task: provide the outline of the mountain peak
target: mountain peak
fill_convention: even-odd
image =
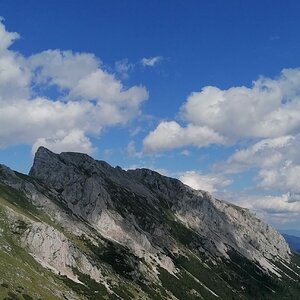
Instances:
[[[40,146],[35,153],[34,158],[37,159],[51,159],[51,157],[55,157],[57,154],[53,152],[47,148],[43,146]]]
[[[53,161],[57,159],[57,154],[54,153],[48,149],[42,146],[40,146],[37,150],[35,154],[34,159],[33,165],[29,173],[29,175],[34,177],[36,172],[36,169],[39,168],[43,167]]]
[[[88,161],[93,164],[95,160],[86,154],[77,152],[64,152],[57,154],[46,148],[47,147],[40,146],[35,153],[33,165],[29,173],[30,176],[35,177],[39,177],[39,174],[46,172],[56,172],[61,165],[70,164],[79,165],[83,162]]]
[[[44,152],[53,153],[52,151],[47,148],[43,146],[39,146],[37,150],[35,155],[39,154]]]
[[[35,154],[35,159],[45,159],[49,160],[53,159],[57,159],[57,157],[61,155],[68,156],[76,157],[84,159],[88,158],[92,160],[93,158],[88,155],[84,153],[76,152],[69,152],[71,151],[62,152],[59,154],[55,153],[47,148],[43,146],[40,146],[37,150]]]
[[[233,248],[249,258],[260,260],[263,256],[271,257],[275,255],[288,260],[289,255],[289,249],[282,236],[269,226],[261,221],[253,214],[241,208],[226,202],[217,200],[205,191],[196,191],[186,186],[177,179],[167,177],[148,169],[140,169],[125,171],[119,168],[114,168],[105,162],[96,160],[85,154],[66,152],[55,154],[42,146],[37,152],[30,175],[42,181],[49,186],[61,192],[71,210],[76,212],[80,217],[89,219],[93,216],[93,222],[99,222],[98,217],[107,209],[117,211],[115,206],[119,204],[122,211],[124,207],[123,196],[129,192],[146,200],[138,205],[162,206],[161,209],[171,209],[178,219],[188,227],[205,235],[214,241],[214,250],[208,250],[226,256],[228,248]],[[100,208],[92,211],[86,208],[91,206]],[[121,218],[128,218],[127,214]],[[124,192],[120,193],[124,188]]]
[[[27,250],[37,262],[61,275],[66,276],[76,284],[81,281],[88,290],[91,278],[99,285],[103,284],[109,295],[113,291],[122,299],[133,299],[117,293],[122,290],[131,289],[129,295],[136,294],[136,290],[143,289],[140,299],[191,299],[192,291],[196,291],[200,296],[194,299],[210,299],[218,296],[222,299],[235,298],[246,298],[242,295],[251,294],[261,280],[266,284],[265,275],[286,280],[287,265],[297,272],[288,274],[295,277],[298,270],[292,263],[293,257],[287,244],[280,234],[249,211],[232,204],[216,199],[207,192],[190,188],[177,179],[167,177],[149,169],[123,170],[119,167],[113,167],[103,161],[95,160],[86,154],[67,152],[56,154],[44,147],[40,147],[36,153],[29,177],[15,172],[4,166],[0,166],[0,201],[2,193],[5,200],[0,202],[0,212],[11,229],[6,236],[17,233],[20,246]],[[275,283],[265,288],[264,284],[260,286],[268,300],[272,290],[282,291]],[[237,278],[242,282],[240,287],[230,278]],[[8,209],[1,207],[7,203],[9,198],[10,202]],[[2,237],[0,217],[0,242]],[[156,291],[164,292],[155,296]],[[72,295],[69,299],[78,299]],[[143,290],[146,283],[148,288]],[[184,287],[177,290],[177,286]]]

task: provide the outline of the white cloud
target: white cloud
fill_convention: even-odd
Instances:
[[[276,167],[285,159],[284,154],[289,147],[294,143],[295,137],[294,138],[292,135],[273,138],[264,139],[246,148],[237,151],[227,159],[226,163],[218,163],[214,168],[226,173],[239,173],[247,170],[251,168],[261,168]]]
[[[300,176],[300,165],[296,165],[289,161],[282,165],[278,168],[264,168],[259,171],[258,178],[258,186],[267,190],[286,191],[294,192],[296,193],[300,193],[300,184],[299,180]]]
[[[300,201],[291,201],[291,194],[287,193],[277,196],[254,196],[244,197],[238,201],[238,204],[251,210],[256,212],[265,219],[279,227],[285,223],[299,223],[300,211]]]
[[[288,194],[284,194],[280,196],[265,196],[249,197],[249,199],[243,199],[240,204],[244,204],[243,206],[256,211],[263,211],[267,212],[271,214],[281,213],[294,212],[296,208],[300,213],[300,206],[295,208],[295,205],[288,202]]]
[[[0,51],[0,100],[1,106],[4,101],[6,102],[21,99],[28,98],[30,94],[30,89],[31,73],[24,63],[23,57],[11,51]],[[1,39],[0,44],[1,46]]]
[[[48,148],[57,153],[69,151],[74,151],[75,148],[77,152],[84,152],[82,153],[92,154],[95,150],[95,149],[89,139],[85,136],[83,131],[77,130],[73,130],[69,132],[66,132],[63,130],[57,132],[56,136],[51,138],[39,138],[34,144],[32,148],[32,152],[35,153],[39,146],[43,146]]]
[[[36,84],[56,85],[61,89],[65,89],[72,90],[77,86],[80,80],[98,70],[101,66],[101,61],[92,54],[86,53],[74,53],[71,51],[47,50],[31,56],[27,59],[27,63],[34,72],[35,76],[34,80]]]
[[[300,225],[300,194],[286,193],[277,194],[275,193],[260,193],[255,190],[255,195],[252,188],[250,190],[248,186],[246,189],[240,190],[231,191],[227,189],[226,191],[219,189],[216,193],[217,199],[222,199],[228,202],[248,209],[258,215],[268,223],[278,228],[282,228],[282,224],[287,223],[292,227],[296,227]]]
[[[300,114],[298,113],[300,108],[300,69],[284,69],[281,74],[277,79],[273,79],[261,77],[256,81],[254,81],[251,88],[243,87],[233,87],[227,90],[222,90],[218,88],[209,86],[204,88],[199,92],[195,92],[190,95],[181,109],[182,114],[187,122],[200,126],[207,126],[222,135],[235,140],[240,138],[251,137],[265,138],[274,137],[291,134],[300,129]]]
[[[245,196],[235,201],[240,205],[245,205],[252,209],[259,211],[261,215],[275,223],[299,219],[300,215],[299,201],[300,197],[300,157],[299,153],[300,143],[300,69],[284,69],[276,79],[261,77],[253,83],[251,87],[240,86],[223,90],[216,87],[208,86],[197,92],[191,93],[180,109],[182,125],[174,121],[162,122],[143,139],[143,152],[156,152],[175,149],[180,147],[189,146],[204,147],[212,144],[237,145],[247,142],[249,146],[237,151],[224,162],[217,162],[211,171],[216,174],[221,173],[230,174],[241,173],[251,170],[255,174],[253,179],[256,184],[255,193],[267,194],[273,194],[273,196]],[[215,176],[211,174],[207,175],[189,173],[181,178],[188,184],[195,188],[200,188],[216,192],[220,195],[220,190],[216,186]],[[241,183],[250,179],[238,174]],[[224,193],[225,199],[232,201]],[[253,194],[253,190],[246,191]]]
[[[15,99],[24,98],[28,97],[29,93],[30,75],[30,71],[24,65],[24,60],[22,56],[15,52],[8,49],[14,41],[18,39],[19,35],[14,32],[7,32],[2,22],[4,20],[0,18],[0,105],[4,101],[11,101]]]
[[[300,193],[300,157],[298,151],[300,144],[300,135],[293,136],[289,135],[275,138],[264,139],[244,149],[237,151],[223,163],[217,163],[213,169],[220,172],[227,173],[241,173],[250,169],[256,169],[258,172],[256,177],[257,187],[265,190],[269,190],[275,192],[288,193],[286,192],[296,193]]]
[[[9,145],[22,143],[34,145],[43,145],[55,150],[81,151],[89,153],[94,149],[89,139],[89,135],[99,135],[104,127],[123,124],[140,114],[140,106],[148,97],[148,91],[142,86],[124,87],[123,83],[112,74],[103,69],[101,61],[92,54],[86,53],[75,53],[71,51],[49,50],[27,57],[7,49],[19,35],[6,31],[4,25],[0,21],[0,147],[5,147]],[[56,94],[56,98],[50,99],[52,94]]]
[[[93,105],[89,103],[71,102],[52,101],[44,98],[35,98],[31,100],[20,100],[12,102],[2,103],[0,109],[0,147],[4,147],[8,145],[21,143],[32,144],[39,138],[47,138],[55,137],[57,132],[63,129],[66,133],[74,129],[80,129],[86,132],[93,132],[97,133],[102,129],[101,125],[97,124],[94,119],[88,117],[93,109]]]
[[[209,191],[207,192],[213,193],[217,192],[220,188],[223,188],[231,184],[231,181],[219,175],[205,175],[195,171],[187,171],[180,176],[179,179],[181,181],[185,184],[193,188],[193,189],[200,190]]]
[[[148,98],[148,94],[145,88],[136,86],[126,89],[123,85],[121,81],[117,80],[113,74],[110,74],[101,68],[101,63],[94,55],[83,53],[74,53],[70,51],[48,50],[30,57],[29,60],[30,67],[35,71],[35,81],[40,84],[55,85],[68,92],[67,100],[74,100],[96,101],[98,111],[102,110],[105,113],[98,116],[106,119],[105,123],[108,122],[116,123],[126,121],[131,118],[131,113],[135,115],[137,114],[141,102]]]
[[[195,126],[191,124],[186,127],[181,127],[178,123],[174,121],[168,122],[161,122],[154,131],[150,132],[147,136],[143,141],[143,152],[153,152],[165,150],[170,150],[176,148],[182,147],[186,145],[193,145],[199,147],[203,147],[215,143],[221,144],[225,143],[225,139],[214,131],[207,127],[201,127]]]
[[[7,32],[3,23],[4,20],[1,16],[0,19],[0,42],[1,40],[0,47],[0,52],[5,51],[11,46],[14,41],[20,37],[18,33],[14,32]]]
[[[153,67],[159,63],[163,60],[163,57],[161,56],[155,56],[157,57],[142,58],[141,60],[141,64],[145,67]]]
[[[292,135],[300,131],[300,69],[284,69],[278,78],[274,79],[262,77],[253,82],[252,88],[243,87],[233,87],[226,90],[222,90],[216,87],[209,86],[205,87],[199,92],[192,92],[183,105],[180,110],[181,115],[186,124],[184,128],[195,128],[213,132],[215,136],[224,138],[203,140],[199,143],[197,135],[184,141],[170,143],[169,133],[172,126],[165,126],[166,122],[163,122],[145,138],[146,150],[152,148],[148,144],[149,138],[155,142],[154,135],[156,134],[159,141],[159,147],[152,147],[153,151],[169,150],[183,145],[206,146],[212,143],[218,143],[223,144],[225,140],[229,143],[234,143],[243,139],[254,138],[258,139],[279,137],[287,135]],[[165,134],[164,140],[160,137]],[[172,125],[175,122],[167,122]]]

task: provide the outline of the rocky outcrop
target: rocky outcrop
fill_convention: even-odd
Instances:
[[[254,292],[258,284],[266,297],[275,290],[283,290],[276,280],[279,276],[282,283],[300,276],[294,257],[284,239],[279,233],[248,210],[215,198],[205,191],[194,190],[177,180],[147,169],[123,170],[119,167],[114,168],[105,162],[95,160],[87,155],[78,153],[67,153],[56,154],[41,146],[36,153],[32,168],[28,176],[15,172],[0,164],[0,230],[1,228],[1,210],[4,211],[9,227],[8,231],[13,234],[15,242],[27,251],[39,263],[59,276],[65,276],[76,284],[76,292],[80,291],[88,299],[97,299],[94,293],[110,299],[190,299],[233,298],[238,299]],[[239,281],[244,283],[237,285]]]
[[[142,251],[155,252],[158,247],[149,234],[143,232],[138,223],[135,216],[131,214],[120,214],[119,210],[120,202],[125,197],[142,197],[145,205],[151,205],[155,215],[155,207],[161,207],[166,210],[170,209],[179,221],[203,237],[209,240],[211,245],[204,251],[211,251],[215,255],[221,255],[227,257],[227,251],[232,248],[248,258],[262,263],[265,268],[271,267],[263,263],[263,258],[272,259],[281,259],[289,261],[290,255],[290,249],[282,236],[270,226],[266,224],[249,211],[231,204],[215,199],[207,192],[194,190],[183,184],[179,180],[163,176],[151,170],[143,169],[125,171],[118,167],[114,168],[101,161],[96,161],[87,155],[76,153],[62,153],[58,155],[51,152],[42,146],[37,152],[30,175],[41,180],[62,194],[63,198],[67,200],[68,205],[71,210],[85,219],[103,234],[131,247],[137,253]]]

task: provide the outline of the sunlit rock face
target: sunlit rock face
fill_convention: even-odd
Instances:
[[[27,255],[41,267],[48,270],[52,281],[61,284],[61,293],[54,290],[50,297],[68,297],[72,299],[141,299],[240,299],[254,295],[267,297],[278,295],[289,285],[289,295],[298,295],[300,274],[299,258],[291,252],[283,237],[275,230],[248,210],[214,198],[208,192],[192,189],[176,179],[166,177],[147,169],[123,170],[119,167],[115,168],[103,161],[97,161],[84,154],[68,152],[56,154],[41,146],[37,151],[29,176],[15,172],[4,166],[0,165],[0,240],[5,246],[0,247],[0,253],[5,250],[6,255],[12,255],[14,247],[24,250],[19,262]],[[36,266],[31,265],[33,272],[37,273]],[[47,292],[53,291],[47,286]]]
[[[143,169],[124,171],[119,168],[114,168],[102,161],[96,161],[87,155],[75,153],[63,153],[59,155],[54,154],[45,148],[41,148],[37,151],[30,175],[41,180],[61,193],[67,201],[68,206],[74,213],[79,215],[95,226],[98,230],[122,243],[130,242],[131,246],[144,248],[149,251],[153,245],[139,226],[132,226],[133,224],[138,225],[135,215],[118,211],[118,207],[122,206],[122,194],[118,195],[117,190],[125,190],[130,198],[143,197],[145,204],[150,205],[152,210],[160,206],[164,209],[169,209],[181,223],[211,241],[211,249],[204,249],[213,252],[212,254],[228,256],[226,254],[228,248],[233,248],[250,259],[259,261],[264,257],[270,259],[275,257],[289,261],[290,250],[283,237],[270,226],[263,222],[246,209],[213,198],[209,193],[202,191],[196,191],[186,186],[176,179],[165,177],[151,170]]]

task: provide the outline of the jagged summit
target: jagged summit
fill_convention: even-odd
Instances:
[[[256,295],[265,295],[266,299],[275,291],[279,293],[280,285],[274,278],[280,278],[283,284],[289,277],[298,279],[294,257],[284,239],[279,233],[248,210],[214,198],[207,192],[190,188],[176,179],[167,177],[149,169],[124,170],[119,167],[113,167],[103,161],[95,160],[86,154],[67,152],[56,154],[41,146],[36,153],[33,165],[28,176],[17,173],[4,166],[0,166],[0,197],[2,192],[6,202],[0,202],[8,232],[19,232],[15,242],[24,249],[38,262],[55,273],[65,276],[75,284],[83,283],[88,287],[94,282],[109,299],[246,299],[259,286],[259,290]],[[69,299],[77,299],[71,290]],[[100,299],[89,294],[86,299]],[[18,230],[20,221],[24,230]],[[85,294],[80,286],[80,296]]]
[[[42,146],[38,148],[35,154],[33,165],[29,173],[30,176],[37,177],[36,173],[41,173],[45,168],[54,171],[56,171],[52,169],[61,165],[73,165],[74,167],[83,168],[87,172],[98,172],[102,171],[109,172],[113,172],[113,170],[120,170],[120,167],[114,168],[104,161],[95,160],[87,154],[75,152],[64,152],[57,154]]]
[[[250,259],[262,260],[265,256],[269,257],[277,256],[285,259],[289,259],[289,249],[284,239],[272,228],[261,221],[249,211],[216,199],[206,192],[193,190],[176,179],[170,178],[148,169],[141,169],[125,171],[119,168],[114,168],[102,161],[98,161],[85,154],[66,152],[55,154],[42,146],[37,152],[30,175],[40,180],[59,191],[68,202],[69,208],[76,213],[101,227],[101,217],[104,213],[110,216],[110,211],[118,212],[122,203],[117,203],[123,196],[114,197],[115,189],[124,188],[131,193],[145,199],[140,205],[150,204],[154,207],[159,204],[165,209],[170,209],[182,223],[210,239],[212,243],[210,251],[226,256],[229,245]],[[130,222],[127,215],[122,215],[124,222]],[[144,228],[137,228],[139,232]],[[89,207],[94,207],[92,212]]]

